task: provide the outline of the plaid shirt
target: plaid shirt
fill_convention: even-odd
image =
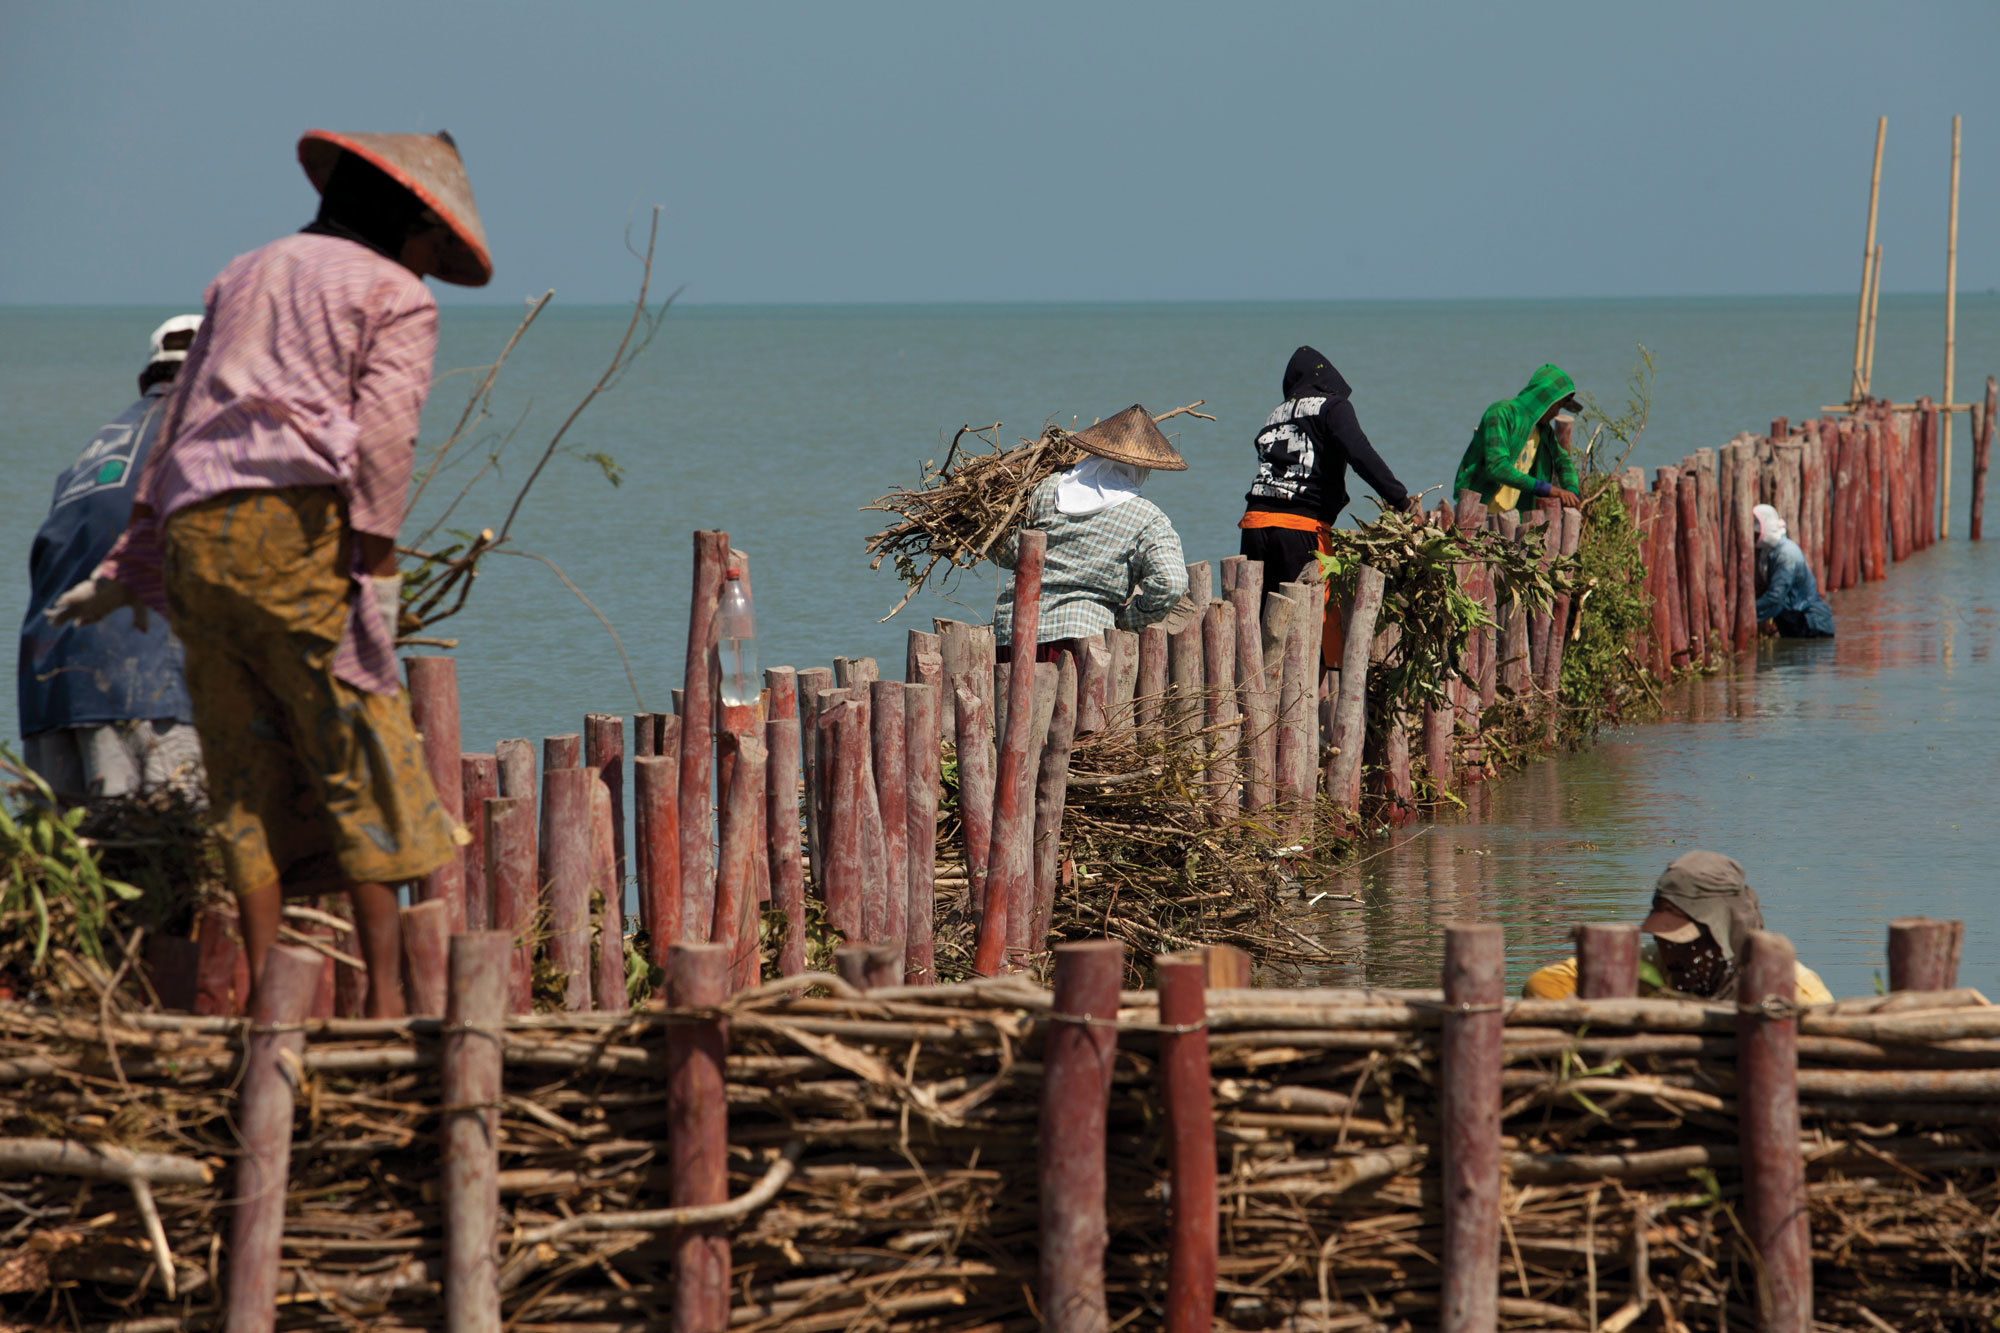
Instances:
[[[1135,631],[1164,617],[1188,589],[1187,574],[1180,539],[1164,513],[1150,501],[1139,497],[1086,516],[1062,514],[1055,505],[1056,477],[1042,483],[1030,499],[1021,524],[1003,542],[994,559],[1005,568],[1014,568],[1021,529],[1042,530],[1047,539],[1039,612],[1038,640],[1042,643],[1094,635],[1113,627]],[[1011,643],[1012,581],[1000,594],[994,626],[998,643]]]

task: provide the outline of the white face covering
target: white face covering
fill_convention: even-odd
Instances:
[[[1072,516],[1083,516],[1102,511],[1137,497],[1150,470],[1091,455],[1059,475],[1056,493],[1056,505],[1061,513]]]
[[[1787,536],[1787,525],[1774,507],[1767,504],[1759,504],[1752,509],[1756,527],[1757,546],[1764,547],[1773,545]]]

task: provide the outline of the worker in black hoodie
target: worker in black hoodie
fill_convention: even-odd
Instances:
[[[1330,531],[1347,503],[1346,476],[1350,463],[1389,508],[1405,508],[1411,502],[1406,488],[1382,460],[1363,431],[1350,399],[1351,387],[1323,354],[1308,345],[1294,351],[1283,378],[1284,401],[1272,412],[1255,438],[1259,471],[1246,497],[1247,511],[1240,523],[1242,555],[1263,564],[1266,591],[1296,579],[1318,552],[1330,552]],[[1325,644],[1329,653],[1337,651],[1338,627]]]

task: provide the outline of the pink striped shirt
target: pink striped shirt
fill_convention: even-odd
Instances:
[[[395,538],[403,521],[420,413],[429,388],[437,334],[436,302],[419,277],[368,247],[337,237],[296,233],[234,259],[208,287],[204,322],[173,390],[161,436],[136,487],[135,503],[152,506],[152,518],[136,517],[96,572],[124,583],[149,604],[165,612],[160,526],[177,510],[232,490],[331,485],[347,501],[349,522],[358,533]],[[392,632],[380,623],[371,597],[357,596],[334,663],[335,675],[361,689],[392,694],[398,687]]]

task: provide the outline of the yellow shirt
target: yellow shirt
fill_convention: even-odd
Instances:
[[[1564,999],[1574,997],[1577,987],[1577,960],[1573,957],[1537,970],[1529,976],[1523,987],[1523,997],[1538,999]],[[1832,1002],[1833,997],[1821,978],[1813,971],[1802,964],[1795,962],[1796,974],[1795,1004],[1806,1005]]]

